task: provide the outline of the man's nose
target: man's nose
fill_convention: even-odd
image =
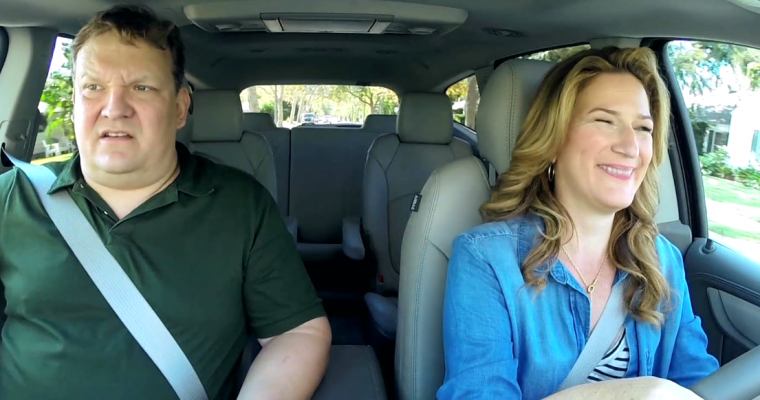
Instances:
[[[109,90],[106,102],[101,112],[101,116],[111,119],[127,118],[132,116],[133,110],[129,102],[129,91],[124,88],[117,87]]]

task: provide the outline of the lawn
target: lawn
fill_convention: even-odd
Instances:
[[[748,240],[760,243],[760,191],[756,189],[750,189],[736,182],[712,177],[704,177],[703,181],[706,198],[709,227],[710,231],[732,238]]]

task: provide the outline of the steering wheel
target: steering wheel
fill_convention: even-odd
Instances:
[[[750,400],[760,396],[760,361],[760,345],[726,364],[719,369],[691,387],[691,390],[706,400]]]

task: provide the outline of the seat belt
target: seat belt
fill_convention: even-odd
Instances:
[[[62,190],[52,194],[47,193],[57,177],[49,168],[20,161],[8,154],[3,147],[2,154],[24,173],[31,182],[43,206],[61,234],[96,286],[118,317],[165,377],[181,400],[207,400],[208,398],[203,385],[188,359],[163,323],[118,263],[107,249],[98,235],[66,190]]]
[[[581,384],[588,383],[587,379],[589,375],[595,368],[612,345],[624,323],[627,313],[627,309],[624,303],[624,291],[626,286],[624,282],[618,282],[613,288],[610,296],[603,312],[595,328],[592,332],[586,344],[571,370],[569,374],[559,388],[558,392]]]

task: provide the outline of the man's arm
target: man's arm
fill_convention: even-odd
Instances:
[[[240,400],[267,399],[284,399],[291,400],[310,399],[325,373],[332,337],[330,326],[320,300],[301,260],[295,243],[285,224],[275,203],[267,191],[260,186],[257,201],[261,208],[258,220],[253,221],[256,230],[245,271],[243,292],[248,325],[263,347],[248,372],[239,396]]]
[[[240,400],[267,399],[310,399],[320,382],[327,366],[332,338],[330,326],[325,316],[311,320],[289,331],[275,337],[264,339],[259,339],[262,349],[249,370],[238,398]]]

